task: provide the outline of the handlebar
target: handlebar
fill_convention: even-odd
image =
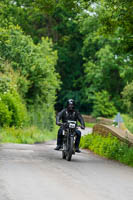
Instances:
[[[65,123],[61,123],[61,121],[58,125],[63,127],[67,127],[68,123],[67,122]],[[76,126],[76,128],[86,129],[85,128],[84,126],[84,128],[81,126]]]

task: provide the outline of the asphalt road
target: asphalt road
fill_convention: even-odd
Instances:
[[[133,200],[133,168],[128,167],[117,162],[108,160],[100,157],[88,151],[82,150],[83,151],[79,154],[74,155],[71,162],[66,161],[61,158],[61,151],[57,151],[53,150],[55,146],[55,141],[51,141],[43,144],[28,145],[14,144],[1,144],[0,147],[0,200],[82,200],[80,199],[87,200]]]

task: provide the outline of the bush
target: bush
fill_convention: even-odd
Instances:
[[[87,148],[100,155],[108,158],[111,159],[117,160],[128,165],[133,166],[133,147],[128,147],[128,144],[124,143],[120,141],[115,137],[110,134],[109,136],[105,137],[104,137],[100,135],[92,135],[88,134],[90,135],[83,136],[81,140],[80,146],[83,148]]]
[[[99,92],[95,93],[94,102],[93,111],[92,115],[95,117],[100,117],[98,116],[106,117],[110,117],[114,116],[117,112],[117,111],[113,103],[113,102],[110,101],[109,95],[107,91],[101,91],[103,92]]]
[[[129,114],[133,117],[133,81],[125,87],[122,93],[123,97],[123,102]]]
[[[32,127],[24,128],[7,127],[3,129],[1,129],[1,139],[0,137],[1,143],[16,143],[31,144],[35,143],[42,142],[49,140],[55,139],[56,137],[57,132],[56,128],[53,132],[49,131],[46,129],[41,130],[34,126],[30,126]]]
[[[10,111],[9,110],[7,105],[3,102],[2,101],[0,97],[0,126],[9,126],[11,124],[12,120],[12,112]]]
[[[17,83],[19,76],[19,74],[13,70],[12,65],[7,62],[0,60],[0,105],[1,103],[0,110],[0,126],[15,126],[19,127],[24,125],[27,120],[28,122],[27,114],[27,110],[22,98],[20,96],[18,92],[18,88]]]
[[[122,116],[126,127],[132,134],[133,132],[133,119],[130,115],[124,114]]]
[[[22,100],[19,95],[15,90],[13,93],[7,92],[9,93],[1,94],[0,95],[1,100],[0,103],[1,103],[0,110],[0,125],[3,126],[15,126],[19,127],[24,125],[24,124],[27,120],[28,119],[27,115],[27,111],[25,106],[22,102]]]
[[[11,95],[11,93],[7,93],[2,96],[3,101],[5,102],[8,107],[9,110],[12,111],[12,121],[11,125],[18,126],[18,127],[23,126],[24,122],[26,122],[27,118],[27,111],[25,106],[23,102],[22,104],[22,100],[18,93],[14,91]]]

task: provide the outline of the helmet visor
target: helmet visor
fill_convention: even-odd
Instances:
[[[70,111],[74,109],[74,105],[73,104],[69,104],[68,106],[68,110],[70,110]]]

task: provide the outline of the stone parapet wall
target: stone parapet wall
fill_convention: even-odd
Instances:
[[[93,128],[93,134],[99,134],[103,136],[107,136],[110,132],[113,136],[115,136],[119,139],[124,142],[126,142],[131,145],[133,145],[133,134],[130,133],[126,131],[124,131],[116,127],[102,124],[96,124]]]
[[[92,123],[96,123],[97,122],[96,118],[91,117],[93,116],[87,115],[82,115],[83,118],[85,122]]]
[[[113,124],[113,120],[111,119],[104,118],[102,117],[98,117],[97,119],[97,123],[108,125],[112,125]]]
[[[98,123],[102,124],[111,125],[113,124],[113,120],[101,117],[95,118],[90,115],[82,115],[83,118],[85,122],[92,123]]]

